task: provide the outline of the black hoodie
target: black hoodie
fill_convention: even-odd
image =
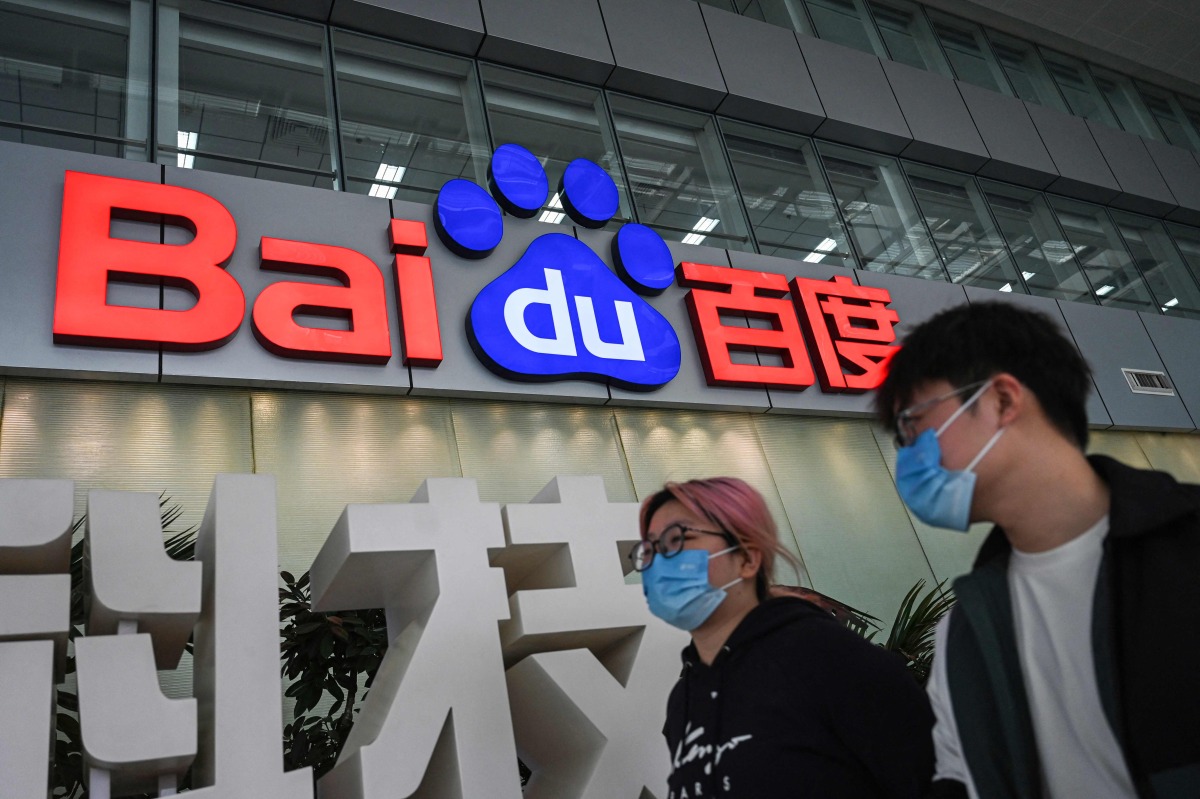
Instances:
[[[701,663],[693,644],[683,651],[684,669],[670,696],[665,731],[672,763],[668,799],[778,799],[863,799],[920,797],[927,788],[934,768],[931,735],[933,716],[924,692],[895,655],[867,642],[815,606],[798,598],[780,597],[761,603],[742,621],[709,667]]]

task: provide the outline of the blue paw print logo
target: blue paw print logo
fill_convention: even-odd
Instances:
[[[642,224],[624,224],[612,241],[619,279],[591,248],[571,235],[547,233],[534,240],[517,262],[478,293],[468,313],[467,329],[474,350],[489,368],[507,377],[528,380],[585,379],[640,390],[659,388],[677,375],[681,357],[679,340],[670,323],[641,296],[659,294],[673,282],[674,264],[667,245],[657,233]],[[440,239],[461,258],[481,258],[491,253],[505,234],[502,208],[514,217],[531,218],[544,206],[549,195],[548,178],[540,162],[527,148],[507,143],[494,152],[488,174],[490,193],[471,181],[456,178],[443,185],[435,204],[435,226]],[[579,158],[567,165],[558,194],[565,210],[577,224],[597,229],[615,217],[620,202],[613,178],[594,162]]]

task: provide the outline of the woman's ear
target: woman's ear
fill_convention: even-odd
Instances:
[[[744,579],[752,579],[759,571],[762,565],[763,559],[761,550],[750,547],[742,549],[744,560],[743,565],[740,570],[740,576]]]

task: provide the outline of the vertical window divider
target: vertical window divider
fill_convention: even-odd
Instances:
[[[930,245],[946,280],[949,285],[957,285],[953,280],[940,247],[928,224],[925,214],[917,198],[916,193],[912,186],[908,173],[904,166],[905,160],[898,156],[891,156],[896,162],[898,169],[897,171],[919,220],[919,223],[926,234]]]
[[[733,186],[738,208],[746,223],[748,239],[754,253],[762,253],[751,218],[745,205],[745,198],[736,171],[733,166],[725,140],[725,134],[720,117],[713,115],[716,128],[720,151]]]
[[[977,175],[970,175],[969,179],[975,186],[982,200],[982,206],[1000,241],[1011,262],[1016,269],[1017,279],[1024,290],[1025,295],[1035,296],[1031,290],[1025,277],[1019,260],[1012,250],[1000,224],[993,210],[984,187],[980,183]]]
[[[470,76],[464,83],[463,109],[467,127],[467,134],[473,148],[480,145],[485,151],[484,157],[478,158],[472,153],[472,162],[475,173],[475,179],[479,186],[488,186],[487,172],[491,154],[496,146],[492,136],[483,94],[484,90],[478,59],[468,59]]]
[[[333,36],[333,26],[324,25],[325,35],[323,40],[324,60],[326,71],[326,93],[331,119],[331,146],[330,153],[332,170],[334,174],[333,187],[334,191],[346,191],[341,144],[341,119],[339,93],[337,87],[337,74],[334,51]]]
[[[610,138],[613,151],[616,156],[616,161],[630,206],[629,210],[631,221],[641,224],[638,207],[633,195],[633,187],[626,168],[626,160],[621,147],[620,137],[616,134],[615,123],[609,101],[609,93],[608,89],[602,89],[599,94],[599,99],[603,107],[602,112],[599,116],[602,122],[602,135]]]
[[[850,249],[856,264],[855,269],[868,270],[865,265],[867,261],[856,240],[853,228],[842,212],[841,206],[823,161],[823,157],[818,147],[815,138],[811,138],[813,155],[816,167],[820,172],[822,179],[830,194],[834,211],[845,233],[847,244]]]
[[[1137,135],[1141,135],[1135,131],[1129,131],[1121,120],[1121,118],[1116,109],[1112,104],[1107,95],[1100,87],[1095,75],[1092,70],[1092,64],[1083,59],[1083,65],[1089,79],[1096,88],[1098,96],[1108,109],[1118,128],[1119,129]]]

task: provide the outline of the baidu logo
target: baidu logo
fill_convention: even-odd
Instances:
[[[488,367],[505,376],[525,380],[585,379],[643,391],[658,388],[676,376],[682,355],[675,329],[641,296],[661,293],[674,279],[674,262],[665,241],[649,227],[633,223],[622,226],[612,243],[618,278],[594,251],[576,237],[550,232],[535,239],[516,263],[481,290],[470,307],[466,327],[474,350]],[[548,177],[534,154],[516,144],[503,144],[494,152],[489,171],[490,193],[469,180],[449,180],[439,192],[434,211],[435,226],[442,241],[460,257],[481,258],[491,253],[505,234],[502,208],[514,217],[532,218],[549,198]],[[569,163],[558,192],[565,210],[578,225],[599,229],[616,215],[620,201],[612,178],[598,165],[583,158]]]

